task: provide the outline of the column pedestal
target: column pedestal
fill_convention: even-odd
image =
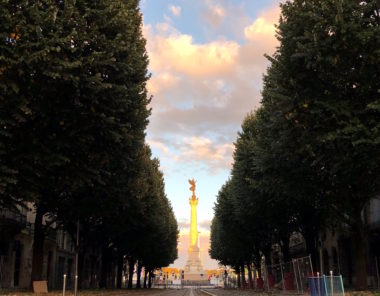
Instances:
[[[188,253],[188,257],[184,270],[184,280],[194,281],[198,281],[207,280],[207,275],[206,275],[201,262],[200,257],[200,251],[198,247],[197,246],[193,246],[189,248]]]

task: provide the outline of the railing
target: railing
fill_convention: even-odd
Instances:
[[[281,292],[293,294],[305,294],[308,290],[308,277],[314,275],[310,256],[300,258],[294,259],[291,261],[273,265],[263,266],[263,268],[253,268],[252,281],[253,286],[252,288],[258,291],[269,291],[278,293]],[[227,277],[225,281],[225,287],[232,288],[238,288],[238,281],[236,273]],[[244,283],[241,277],[241,288],[249,288],[248,278],[246,275]]]

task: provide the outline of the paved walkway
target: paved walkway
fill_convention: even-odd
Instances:
[[[110,290],[106,291],[102,290],[88,290],[78,291],[78,296],[208,296],[206,295],[199,295],[198,292],[192,289],[138,289],[140,290],[135,289],[129,290],[124,289],[120,290]],[[0,296],[36,296],[36,294],[29,292],[23,292],[11,290],[4,290],[6,291],[0,289]],[[62,291],[53,291],[43,295],[50,296],[62,296]],[[65,296],[73,296],[73,291],[69,290],[65,292]]]
[[[200,291],[202,294],[198,296],[259,296],[263,295],[268,296],[268,294],[264,293],[257,292],[252,290],[247,290],[229,289],[203,289]]]
[[[135,290],[137,289],[129,290],[108,290],[110,291],[94,290],[90,291],[90,290],[79,291],[78,296],[268,296],[268,293],[261,293],[250,290],[225,289],[204,289],[187,288],[183,289],[145,289]],[[11,296],[34,296],[37,295],[29,292],[1,291],[0,289],[0,296],[6,295]],[[62,292],[55,291],[57,292],[50,292],[45,296],[62,296]],[[73,296],[72,291],[67,291],[65,296]],[[274,292],[272,295],[276,295]]]

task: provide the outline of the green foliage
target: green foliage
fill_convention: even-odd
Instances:
[[[250,260],[250,247],[245,238],[245,234],[243,230],[240,226],[240,221],[235,217],[234,210],[231,181],[229,180],[222,187],[218,194],[214,209],[215,215],[212,221],[210,242],[211,246],[209,253],[210,253],[211,258],[216,259],[224,265],[230,265],[234,267],[238,267],[245,262]]]
[[[284,246],[291,231],[300,231],[304,236],[310,253],[315,253],[314,245],[319,229],[325,225],[346,224],[356,237],[356,265],[358,277],[358,287],[365,285],[365,244],[367,232],[361,213],[370,200],[379,193],[380,169],[379,97],[380,89],[380,21],[378,1],[288,1],[281,5],[282,12],[276,34],[281,44],[270,59],[271,64],[264,78],[262,107],[245,119],[235,147],[231,194],[235,204],[235,215],[241,218],[241,223],[251,237],[261,237],[254,229],[264,229],[271,234],[266,241]],[[262,228],[260,219],[270,226]],[[264,254],[263,246],[258,246]]]
[[[88,1],[84,0],[72,1],[49,1],[1,1],[0,10],[0,171],[0,207],[13,207],[20,202],[31,201],[42,214],[48,214],[75,236],[76,222],[79,218],[82,231],[82,242],[96,246],[105,244],[107,248],[117,248],[126,255],[144,258],[151,243],[161,251],[161,262],[149,263],[154,267],[168,264],[176,258],[177,224],[171,206],[164,193],[163,175],[159,170],[159,160],[151,160],[150,150],[145,147],[145,130],[150,112],[148,105],[150,101],[146,90],[148,58],[145,48],[146,42],[142,35],[142,19],[137,0]]]
[[[167,266],[174,261],[177,257],[178,226],[170,203],[165,194],[163,175],[159,168],[159,160],[155,158],[151,159],[151,152],[149,147],[145,146],[141,151],[138,173],[134,187],[135,204],[132,206],[133,210],[126,208],[120,214],[121,223],[110,223],[110,227],[118,226],[114,240],[120,243],[119,247],[126,255],[142,261],[143,265],[149,270]],[[125,237],[133,237],[133,240],[126,240]],[[137,225],[134,227],[128,227],[131,225]]]

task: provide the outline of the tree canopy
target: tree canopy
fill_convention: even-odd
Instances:
[[[273,56],[267,56],[271,64],[263,78],[263,87],[261,107],[247,116],[235,144],[234,162],[231,174],[231,188],[230,193],[235,209],[234,215],[239,218],[249,237],[266,239],[257,229],[267,234],[266,240],[269,245],[279,243],[286,258],[289,235],[295,230],[303,234],[309,252],[316,258],[316,245],[319,231],[327,226],[346,225],[355,238],[355,268],[357,276],[356,287],[366,288],[366,245],[368,229],[361,213],[372,198],[379,194],[380,162],[379,105],[380,77],[380,21],[378,1],[294,1],[281,3],[281,14],[276,34],[280,44]],[[229,231],[214,219],[213,232]],[[259,251],[265,254],[265,246],[259,246]],[[215,211],[216,217],[219,207],[218,202]],[[221,234],[212,233],[212,237],[217,237]]]
[[[97,244],[89,238],[96,234],[104,238],[96,243],[106,252],[113,250],[136,259],[149,262],[149,267],[154,268],[172,263],[177,255],[177,224],[170,203],[165,195],[163,176],[157,159],[151,159],[151,153],[145,142],[145,131],[150,113],[148,105],[151,99],[147,94],[146,85],[149,78],[146,42],[142,34],[142,17],[137,0],[63,1],[3,1],[0,8],[0,123],[0,207],[13,208],[28,201],[34,204],[36,215],[34,236],[32,280],[42,279],[43,244],[47,228],[42,222],[45,215],[76,237],[76,222],[89,232],[83,232],[81,243]],[[161,251],[161,262],[153,261],[147,251],[152,243]]]

